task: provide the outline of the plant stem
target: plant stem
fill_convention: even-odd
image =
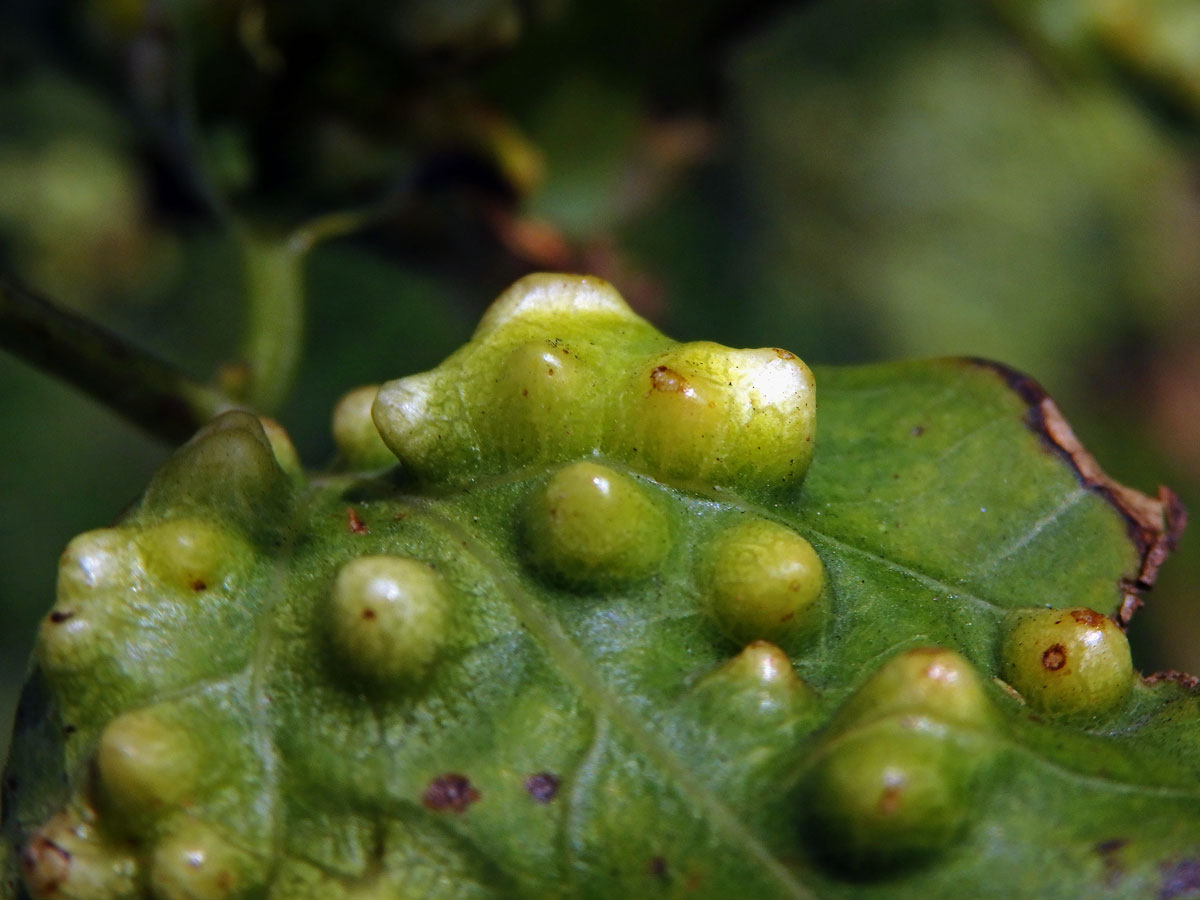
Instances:
[[[306,250],[326,241],[346,236],[362,230],[382,220],[400,205],[395,197],[388,197],[375,204],[361,208],[335,211],[318,216],[299,226],[292,234],[292,240],[299,246]]]
[[[248,367],[245,399],[254,407],[268,413],[276,411],[287,395],[302,355],[304,340],[305,303],[304,264],[310,243],[293,235],[278,239],[267,239],[242,232],[239,236],[243,261],[246,320],[243,339],[242,358]]]
[[[155,437],[174,444],[182,443],[200,426],[220,412],[236,405],[221,393],[197,381],[113,333],[32,293],[6,276],[0,275],[0,346],[46,372],[67,381]]]
[[[389,198],[378,204],[360,209],[337,211],[311,219],[285,236],[268,238],[254,234],[244,227],[235,227],[241,248],[247,309],[241,358],[246,370],[239,372],[237,366],[226,367],[225,377],[231,391],[258,409],[268,413],[276,411],[287,395],[302,356],[305,327],[305,292],[304,265],[308,253],[318,244],[362,230],[385,216],[395,205]]]

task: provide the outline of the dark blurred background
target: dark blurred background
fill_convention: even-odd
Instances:
[[[854,363],[901,357],[965,354],[997,358],[1038,377],[1112,476],[1150,493],[1164,482],[1200,510],[1200,5],[1191,0],[830,0],[804,2],[508,0],[0,0],[0,268],[206,380],[237,358],[244,306],[238,233],[283,234],[337,210],[371,210],[357,230],[318,245],[306,260],[309,331],[295,390],[278,414],[312,468],[332,459],[327,411],[347,388],[429,368],[468,336],[481,309],[514,278],[533,269],[587,270],[608,277],[642,313],[677,338],[789,347],[811,363]],[[99,406],[9,357],[0,357],[0,721],[9,722],[38,617],[52,602],[57,554],[74,533],[111,523],[169,451]],[[1187,536],[1131,631],[1140,668],[1200,670],[1200,542]]]

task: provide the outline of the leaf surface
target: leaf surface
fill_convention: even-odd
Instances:
[[[635,498],[636,517],[617,506],[564,550],[574,567],[548,568],[530,517],[575,455],[517,447],[495,466],[476,427],[451,474],[422,475],[418,466],[301,478],[273,435],[244,413],[219,421],[176,455],[122,525],[80,538],[65,554],[57,604],[43,626],[37,666],[23,700],[4,788],[4,832],[25,878],[4,897],[573,898],[1123,898],[1188,897],[1200,888],[1200,722],[1195,694],[1181,680],[1132,678],[1115,701],[1059,712],[1002,681],[1013,623],[1035,610],[1094,610],[1117,637],[1181,526],[1183,514],[1167,492],[1156,501],[1108,482],[1034,383],[1000,367],[969,359],[816,370],[820,406],[812,465],[804,480],[756,481],[732,463],[713,464],[711,478],[658,477],[638,450],[603,435],[586,459]],[[807,538],[825,569],[819,601],[806,624],[758,637],[731,633],[712,607],[720,546],[747,524]],[[405,618],[389,644],[374,641],[394,606],[339,586],[351,562],[380,559],[418,561],[436,596],[429,619]],[[484,416],[469,391],[484,378],[468,360],[453,402]],[[577,356],[588,357],[588,334],[562,326]],[[570,509],[567,492],[546,508],[555,529]],[[659,338],[636,332],[639,353],[660,353]],[[619,541],[638,534],[641,557]]]

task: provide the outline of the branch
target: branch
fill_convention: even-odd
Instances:
[[[157,438],[175,444],[181,443],[210,418],[236,404],[219,392],[195,380],[111,332],[30,292],[6,276],[0,273],[0,346],[36,367],[73,385]]]

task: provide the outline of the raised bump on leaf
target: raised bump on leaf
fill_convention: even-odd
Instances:
[[[489,397],[476,413],[481,437],[509,457],[509,465],[516,466],[584,455],[599,445],[605,418],[605,398],[596,373],[565,345],[548,340],[524,342],[514,348],[502,362]]]
[[[195,797],[195,793],[201,785],[205,762],[193,736],[178,723],[165,721],[148,708],[122,714],[110,722],[102,732],[96,752],[96,768],[102,806],[116,815],[123,826],[130,830],[137,831]]]
[[[427,564],[411,559],[382,555],[358,557],[342,566],[332,587],[329,620],[331,640],[342,661],[362,678],[379,685],[402,683],[422,676],[437,655],[447,637],[450,609],[441,577]]]
[[[649,576],[667,555],[671,543],[670,530],[666,517],[645,487],[632,478],[596,463],[578,462],[560,469],[533,497],[524,517],[524,532],[529,554],[535,566],[553,580],[579,587],[595,587]]]
[[[140,896],[136,863],[129,851],[103,839],[92,825],[78,817],[67,813],[59,813],[34,832],[20,850],[20,872],[33,900],[131,900]]]
[[[1133,670],[1128,640],[1118,626],[1108,617],[1087,608],[1020,610],[1004,639],[1001,651],[1003,677],[1038,711],[1059,714],[1097,714],[1107,711],[1125,699],[1133,686]]]
[[[978,670],[957,652],[943,648],[923,647],[902,652],[884,663],[844,704],[838,712],[837,723],[845,725],[903,713],[928,713],[944,721],[977,728],[989,728],[993,723],[993,707],[985,692]]]
[[[305,478],[303,467],[296,449],[291,440],[290,436],[280,423],[268,417],[259,417],[259,422],[268,441],[276,461],[284,473],[296,484],[303,485]]]
[[[642,320],[632,311],[618,292],[607,281],[593,276],[546,273],[536,273],[523,277],[508,288],[486,311],[472,336],[472,340],[485,339],[504,329],[510,329],[516,324],[529,328],[558,324],[563,318],[573,317],[642,324]]]
[[[60,557],[56,604],[40,625],[35,651],[39,662],[49,674],[81,670],[91,664],[105,649],[97,640],[96,628],[106,628],[110,602],[123,602],[123,596],[137,588],[142,577],[142,561],[130,531],[118,528],[108,528],[86,532],[72,539]]]
[[[141,507],[155,514],[179,515],[189,513],[217,515],[258,536],[274,532],[279,526],[293,493],[293,481],[280,465],[271,442],[258,418],[248,413],[234,410],[216,417],[175,453],[156,474],[148,487]]]
[[[886,661],[842,704],[817,749],[817,761],[806,775],[805,820],[822,854],[839,866],[888,868],[920,862],[952,843],[963,832],[971,808],[976,779],[995,755],[992,741],[993,709],[977,670],[957,652],[940,648],[918,648],[901,653]]]
[[[713,700],[713,709],[720,715],[727,715],[734,709],[759,715],[783,714],[815,711],[817,699],[815,693],[797,674],[788,655],[779,647],[764,640],[757,640],[748,645],[734,657],[704,676],[697,684],[695,690]]]
[[[784,486],[800,482],[812,457],[816,405],[814,379],[808,367],[792,353],[775,349],[735,350],[710,342],[680,344],[639,364],[624,389],[616,441],[621,452],[656,477],[706,483]]]
[[[763,519],[748,519],[722,532],[705,547],[705,586],[712,611],[722,629],[738,642],[756,640],[780,640],[810,631],[819,623],[823,607],[820,601],[825,583],[824,565],[808,541],[787,527]]]
[[[384,443],[406,468],[432,481],[452,480],[455,472],[473,470],[478,465],[480,450],[472,433],[457,384],[457,373],[434,370],[387,382],[380,387],[372,406],[372,418]]]
[[[57,589],[58,600],[66,602],[84,601],[102,590],[127,590],[135,583],[140,561],[128,530],[119,528],[105,528],[86,532],[73,538],[64,550],[59,561]]]
[[[149,880],[155,900],[234,900],[252,895],[260,885],[262,864],[228,843],[209,826],[196,820],[186,819],[156,844],[150,863]]]
[[[223,587],[227,578],[245,563],[248,551],[243,541],[228,531],[199,518],[190,517],[166,521],[149,527],[137,536],[137,545],[141,548],[145,569],[160,585],[179,593],[198,593]]]
[[[792,487],[801,480],[811,459],[815,404],[813,374],[795,355],[779,349],[735,350],[711,343],[675,344],[633,313],[606,282],[577,276],[537,275],[520,280],[491,307],[470,342],[432,371],[383,384],[374,400],[372,418],[387,447],[422,480],[463,486],[478,477],[533,463],[564,462],[594,453],[616,457],[660,479],[707,485],[736,485],[762,489]]]
[[[923,717],[888,718],[863,730],[854,731],[830,745],[807,775],[803,814],[810,837],[819,854],[833,864],[861,876],[922,863],[954,843],[963,832],[973,808],[974,759]]]
[[[386,383],[380,388],[371,413],[382,439],[403,464],[424,480],[440,483],[465,484],[478,474],[494,474],[528,461],[559,462],[579,455],[579,449],[596,450],[606,419],[614,375],[636,347],[661,346],[668,341],[631,311],[612,287],[599,279],[577,276],[538,274],[521,279],[492,304],[469,342],[433,370]],[[552,347],[560,367],[542,383],[536,381],[538,347]],[[578,355],[585,347],[597,370],[578,365]],[[562,378],[573,368],[579,378]],[[572,364],[562,358],[574,355]]]
[[[383,468],[396,464],[396,457],[384,442],[371,416],[371,410],[380,387],[372,384],[359,387],[348,392],[337,402],[332,415],[332,434],[343,461],[349,469],[364,470]]]

